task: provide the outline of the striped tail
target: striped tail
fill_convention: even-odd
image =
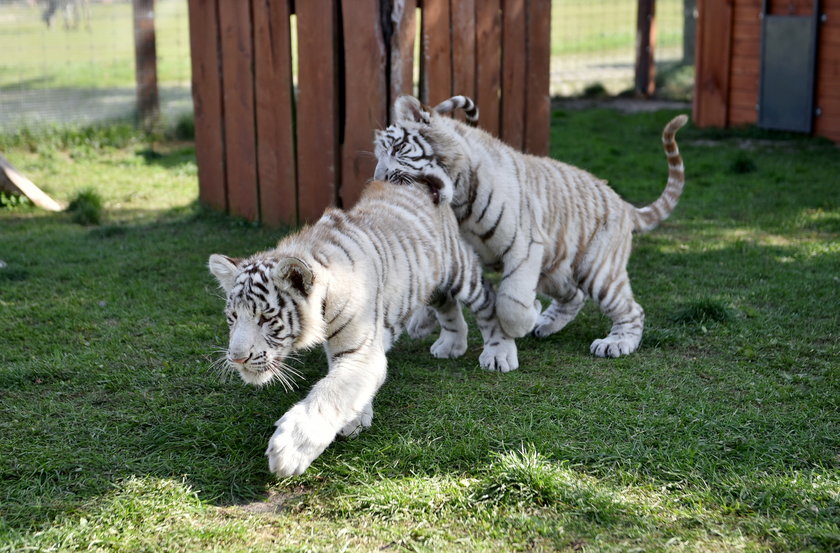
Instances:
[[[665,126],[662,136],[662,140],[668,163],[669,169],[668,180],[665,189],[658,199],[646,207],[636,209],[635,230],[645,232],[653,229],[670,215],[675,207],[682,193],[685,180],[684,165],[675,138],[676,132],[687,123],[688,117],[683,114],[674,118]]]
[[[440,103],[434,108],[437,113],[447,113],[452,112],[458,109],[463,109],[465,113],[467,124],[474,127],[478,125],[479,117],[479,112],[478,108],[472,99],[466,96],[458,95],[450,98]]]

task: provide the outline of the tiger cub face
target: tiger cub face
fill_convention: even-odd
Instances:
[[[377,164],[374,174],[374,179],[400,183],[414,182],[419,178],[427,182],[434,182],[439,188],[439,201],[449,203],[454,196],[453,168],[462,164],[463,157],[456,141],[449,132],[438,128],[440,116],[412,97],[401,96],[395,104],[395,124],[382,131],[376,131],[374,141]]]
[[[312,273],[306,264],[295,258],[278,259],[262,258],[239,260],[216,254],[209,258],[209,268],[227,294],[225,313],[229,328],[229,343],[226,356],[228,366],[238,371],[242,380],[249,384],[262,386],[276,380],[288,386],[291,382],[289,376],[293,372],[284,362],[291,352],[299,348],[305,325],[301,315],[306,310],[313,281]]]

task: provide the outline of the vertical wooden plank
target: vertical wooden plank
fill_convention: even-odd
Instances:
[[[646,96],[651,96],[655,89],[655,64],[654,59],[655,37],[655,0],[637,0],[638,4],[637,11],[637,28],[635,60],[635,90],[637,95]]]
[[[222,128],[222,114],[219,31],[216,4],[215,0],[188,0],[190,36],[190,46],[192,65],[192,92],[194,108],[195,140],[199,182],[199,199],[202,204],[212,209],[226,211],[225,151]]]
[[[475,0],[458,0],[451,3],[452,51],[452,95],[462,94],[475,99],[476,42],[475,11]]]
[[[416,30],[416,12],[417,4],[416,0],[393,0],[391,15],[392,34],[390,44],[390,88],[388,102],[390,107],[397,97],[404,94],[413,94],[414,68],[414,54]]]
[[[325,208],[336,204],[339,172],[338,163],[338,95],[337,70],[337,0],[308,0],[295,2],[298,28],[298,91],[297,110],[298,200],[300,221],[313,222],[319,218]]]
[[[821,24],[819,32],[817,55],[817,77],[815,95],[815,105],[819,110],[819,115],[814,118],[814,133],[840,143],[840,2],[834,1],[830,2],[822,1],[821,13],[825,14],[826,18]]]
[[[235,2],[219,1],[219,14],[221,33],[223,86],[224,128],[226,151],[226,174],[228,186],[228,209],[231,214],[255,221],[259,218],[254,101],[253,53],[250,2]]]
[[[160,111],[157,78],[157,69],[155,21],[155,9],[154,0],[133,0],[134,31],[135,47],[135,67],[137,94],[137,107],[142,127],[148,131],[153,130],[160,118]]]
[[[344,32],[345,80],[345,107],[344,136],[341,155],[341,185],[339,192],[342,207],[347,208],[355,203],[366,183],[373,176],[376,160],[372,154],[374,129],[386,127],[388,107],[388,84],[386,80],[386,68],[387,64],[386,47],[380,23],[380,0],[342,0],[342,15]]]
[[[293,95],[289,0],[253,0],[255,80],[255,98],[257,149],[257,164],[259,181],[260,219],[269,226],[297,224],[296,178],[293,127]]]
[[[733,10],[731,0],[705,0],[698,3],[698,26],[697,33],[695,91],[693,107],[693,121],[698,126],[726,126],[728,122],[728,114],[731,42],[732,38],[732,20]]]
[[[449,0],[424,0],[421,25],[421,54],[422,58],[421,73],[421,101],[433,106],[440,102],[449,98],[452,94],[450,22]]]
[[[500,0],[475,0],[476,20],[476,80],[475,99],[479,108],[480,127],[499,137],[500,125],[501,62],[501,21]]]
[[[549,152],[550,104],[550,61],[551,49],[550,40],[551,0],[531,0],[527,3],[526,24],[527,48],[525,128],[524,148],[526,152],[536,155],[546,156]]]
[[[502,0],[502,82],[501,135],[502,139],[514,148],[522,150],[524,143],[525,120],[524,115],[525,109],[526,53],[526,28],[525,0]]]
[[[727,76],[726,109],[725,126],[757,123],[757,107],[759,96],[761,15],[762,11],[762,0],[734,0],[729,3],[731,7],[729,51],[727,57],[729,67]]]

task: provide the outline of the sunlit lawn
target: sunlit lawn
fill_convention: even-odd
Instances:
[[[209,367],[227,336],[221,300],[205,264],[213,251],[240,256],[271,245],[283,234],[196,209],[197,182],[191,143],[146,144],[126,129],[80,135],[0,139],[4,154],[57,199],[66,202],[82,189],[93,187],[106,199],[105,222],[92,228],[75,225],[68,214],[45,214],[28,208],[0,209],[0,415],[0,551],[664,551],[837,551],[840,547],[840,203],[837,188],[840,160],[836,146],[822,140],[753,131],[703,131],[688,127],[678,137],[687,164],[687,190],[673,217],[653,233],[636,238],[630,269],[635,295],[646,310],[646,339],[637,354],[617,360],[595,359],[587,353],[590,341],[607,333],[609,322],[590,305],[566,330],[545,340],[525,338],[519,342],[521,370],[503,376],[478,369],[480,341],[473,330],[470,351],[460,360],[435,360],[427,353],[432,339],[416,342],[404,337],[390,354],[390,376],[376,400],[374,426],[357,440],[336,442],[300,477],[277,481],[268,473],[263,452],[274,421],[324,373],[323,354],[313,351],[297,365],[307,379],[290,395],[278,388],[250,389],[236,379],[225,381]],[[654,199],[664,186],[667,171],[658,133],[673,112],[627,115],[600,110],[553,115],[553,154],[604,177],[627,198],[641,205]]]
[[[83,21],[78,28],[65,29],[60,12],[54,19],[53,27],[49,30],[41,19],[45,4],[41,3],[33,6],[22,3],[0,5],[0,80],[0,95],[3,88],[102,88],[135,86],[134,41],[132,2],[99,3],[90,2],[91,22],[89,29]],[[156,16],[156,36],[158,81],[164,84],[190,84],[190,62],[187,5],[186,0],[159,0],[155,2]]]

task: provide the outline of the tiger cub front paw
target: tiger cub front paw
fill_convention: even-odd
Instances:
[[[507,335],[513,338],[523,337],[533,329],[541,312],[541,304],[539,300],[535,298],[527,301],[521,300],[501,292],[497,297],[496,304],[496,310],[499,323]]]
[[[297,404],[275,423],[277,427],[269,442],[266,454],[271,472],[282,477],[298,475],[304,472],[310,465],[326,448],[333,440],[336,434],[335,429],[320,416],[307,413],[305,408]]]
[[[609,335],[602,339],[597,339],[593,341],[590,347],[590,352],[597,357],[607,357],[614,358],[630,354],[634,352],[638,349],[640,343],[641,337],[637,336],[620,337]]]
[[[513,339],[502,339],[497,341],[486,343],[479,359],[481,367],[487,370],[505,373],[519,368],[517,348]]]

